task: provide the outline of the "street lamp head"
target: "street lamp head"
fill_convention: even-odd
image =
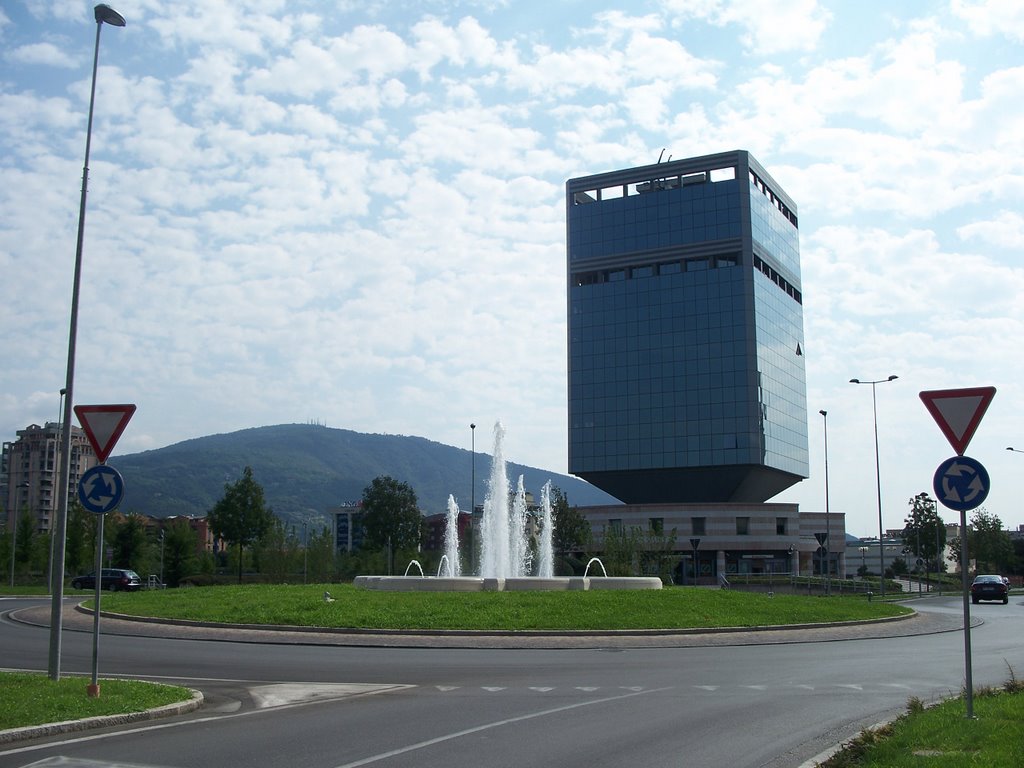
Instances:
[[[827,417],[827,411],[825,410],[819,410],[819,414],[823,416],[823,417]]]
[[[471,423],[470,426],[471,430],[475,430],[476,425],[474,424],[476,423]]]
[[[849,381],[849,383],[853,383],[857,384],[861,383],[859,379],[857,378],[851,378]]]
[[[95,21],[99,24],[106,23],[112,26],[121,27],[126,26],[126,22],[123,16],[106,4],[97,4],[94,9]]]
[[[899,375],[889,375],[887,381],[892,381],[900,377],[897,376]]]

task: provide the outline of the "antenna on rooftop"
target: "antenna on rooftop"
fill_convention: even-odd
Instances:
[[[664,147],[659,155],[658,162],[659,165],[662,161],[662,158],[664,154],[665,150],[665,148]]]

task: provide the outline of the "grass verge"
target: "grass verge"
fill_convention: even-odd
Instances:
[[[25,672],[0,672],[0,730],[108,715],[128,714],[189,700],[193,696],[188,688],[132,680],[104,679],[99,680],[101,692],[99,697],[91,698],[87,696],[86,688],[91,679],[73,676],[54,681],[44,674]]]
[[[399,592],[369,591],[342,584],[212,587],[103,595],[102,610],[148,617],[245,624],[400,630],[419,630],[570,631],[754,627],[874,619],[910,613],[907,607],[853,597],[827,598],[786,595],[767,595],[728,590],[676,587],[659,590],[546,592]],[[324,601],[324,591],[329,591],[335,601]]]
[[[821,764],[819,768],[918,768],[926,764],[930,768],[958,768],[969,765],[990,768],[1018,768],[1022,765],[1021,746],[1024,742],[1024,684],[1012,678],[1002,689],[983,689],[976,692],[973,701],[973,719],[966,719],[966,702],[961,696],[926,709],[916,698],[908,701],[908,712],[886,727],[863,732],[842,750]]]

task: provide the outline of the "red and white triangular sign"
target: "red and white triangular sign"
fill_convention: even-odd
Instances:
[[[960,389],[925,391],[919,393],[920,398],[958,455],[963,455],[996,392],[996,387],[978,387]]]
[[[100,463],[105,463],[136,409],[135,404],[120,404],[116,405],[78,405],[73,408],[85,433],[97,456]]]

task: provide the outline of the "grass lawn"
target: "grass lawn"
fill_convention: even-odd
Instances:
[[[983,766],[987,768],[1019,768],[1022,764],[1022,746],[1024,742],[1024,684],[1013,679],[1000,690],[977,691],[973,700],[973,719],[966,719],[966,702],[960,697],[929,708],[923,708],[917,700],[911,699],[906,714],[884,728],[863,733],[842,751],[820,765],[824,768],[959,768],[963,766]]]
[[[191,690],[181,687],[131,680],[99,679],[100,697],[88,698],[86,689],[92,678],[72,676],[53,681],[43,673],[0,672],[0,730],[100,716],[132,713],[192,699]]]
[[[826,598],[776,594],[773,598],[763,594],[702,588],[672,587],[660,590],[544,592],[401,592],[369,591],[342,584],[313,585],[244,585],[103,594],[102,610],[151,617],[248,624],[403,630],[528,630],[573,631],[744,627],[850,621],[895,616],[910,613],[905,606],[850,596]],[[324,602],[323,592],[329,591],[335,602]]]

